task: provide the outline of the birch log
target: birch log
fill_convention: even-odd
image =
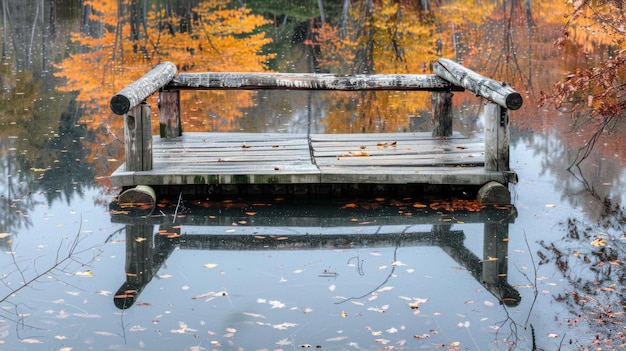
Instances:
[[[472,91],[477,95],[483,97],[500,105],[501,106],[511,110],[517,110],[522,106],[523,100],[520,94],[514,90],[506,83],[493,80],[485,77],[449,59],[440,58],[434,65],[434,71],[436,75],[451,83]]]
[[[435,91],[464,90],[435,75],[423,74],[388,74],[366,75],[346,75],[299,73],[254,73],[232,72],[204,72],[202,73],[181,73],[168,84],[164,89],[193,89],[202,90],[225,89],[252,90],[272,89],[293,90],[334,90],[347,91],[370,90],[403,90],[426,91]]]

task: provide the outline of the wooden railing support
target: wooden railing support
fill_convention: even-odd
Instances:
[[[507,109],[493,102],[487,102],[484,107],[485,141],[485,169],[489,171],[509,171],[509,114]]]
[[[124,114],[124,130],[125,152],[125,167],[126,171],[143,171],[152,170],[153,165],[151,119],[151,112],[149,103],[143,102]]]
[[[159,92],[159,98],[158,102],[160,135],[163,138],[175,138],[182,135],[182,126],[180,116],[180,90],[170,91],[163,90]]]
[[[452,123],[453,119],[452,104],[452,92],[448,91],[444,91],[438,92],[432,92],[432,122],[433,126],[432,133],[433,137],[438,138],[445,138],[452,135]]]

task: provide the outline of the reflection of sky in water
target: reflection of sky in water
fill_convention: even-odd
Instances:
[[[390,339],[389,345],[404,341],[414,346],[421,344],[412,335],[431,334],[426,344],[458,341],[471,346],[471,335],[457,325],[469,321],[469,331],[482,347],[487,347],[493,333],[493,325],[504,318],[495,298],[440,248],[426,246],[408,247],[362,247],[351,249],[231,251],[175,250],[140,295],[135,306],[122,312],[113,305],[113,295],[125,279],[125,235],[118,224],[111,223],[105,208],[93,206],[93,198],[101,195],[91,190],[64,203],[36,207],[29,213],[33,226],[14,235],[13,249],[26,277],[42,271],[51,264],[59,246],[62,257],[82,222],[82,240],[78,247],[89,250],[79,256],[77,262],[67,265],[64,272],[56,271],[46,275],[31,289],[25,289],[12,300],[33,326],[50,329],[46,331],[32,329],[22,330],[19,336],[46,343],[29,345],[34,350],[66,345],[76,347],[108,347],[112,345],[143,345],[150,348],[202,345],[209,347],[212,340],[248,348],[261,346],[279,347],[274,343],[290,341],[296,345],[308,343],[325,347],[345,346],[352,341],[364,348],[373,348]],[[466,241],[480,258],[482,250],[482,225],[453,225],[454,230],[467,229]],[[366,232],[371,229],[392,235],[407,225],[388,225],[381,228],[349,226],[324,230],[330,233]],[[9,255],[2,255],[0,263],[10,275],[9,280],[17,285],[20,280]],[[212,291],[227,291],[229,296],[209,300],[191,298]],[[8,345],[22,345],[11,328],[1,339]],[[418,316],[408,305],[416,299],[429,299],[420,307]],[[174,331],[182,329],[180,321],[196,331],[181,335]],[[430,230],[428,225],[415,225],[408,228],[417,231]],[[183,227],[181,232],[203,231],[201,227]],[[227,328],[237,329],[233,337],[224,337]],[[233,229],[228,227],[218,227],[211,230],[219,231]],[[209,263],[218,264],[215,268],[204,268]],[[93,272],[90,276],[76,275],[87,271]],[[379,290],[374,300],[369,292]],[[345,301],[349,297],[364,296],[363,298]],[[11,323],[5,319],[0,328]]]

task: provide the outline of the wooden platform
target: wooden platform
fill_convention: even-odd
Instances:
[[[472,140],[457,134],[445,139],[433,139],[430,133],[340,134],[314,134],[309,137],[303,134],[253,133],[186,133],[180,137],[171,139],[154,136],[153,141],[153,169],[149,171],[126,171],[123,165],[111,175],[112,186],[129,187],[139,184],[148,185],[177,185],[290,184],[436,184],[481,185],[491,181],[496,181],[504,184],[515,181],[515,173],[510,171],[487,171],[484,167],[485,146],[483,140]]]

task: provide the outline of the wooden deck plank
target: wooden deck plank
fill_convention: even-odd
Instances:
[[[417,183],[479,185],[494,180],[505,183],[514,179],[514,172],[490,172],[484,170],[484,143],[479,140],[469,139],[457,134],[445,139],[435,139],[428,133],[336,134],[313,134],[309,139],[303,134],[261,133],[188,133],[173,140],[155,137],[153,144],[154,158],[152,171],[126,172],[123,165],[111,175],[113,186],[192,184],[299,184],[342,183],[408,184]]]

